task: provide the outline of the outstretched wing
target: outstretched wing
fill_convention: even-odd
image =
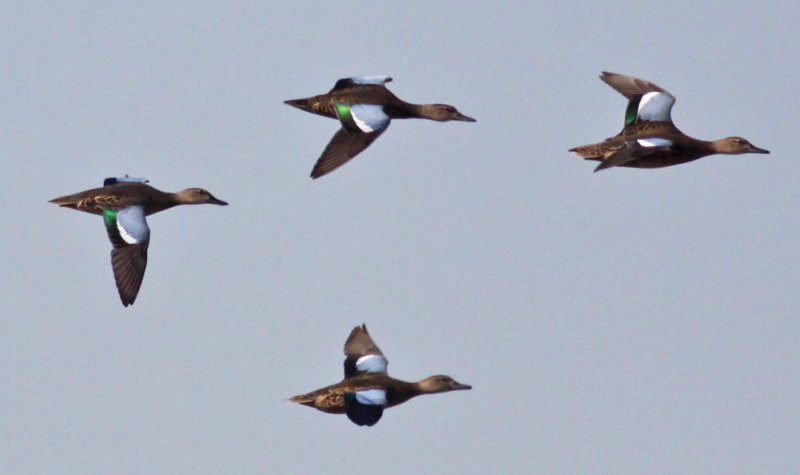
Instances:
[[[142,183],[146,184],[150,181],[148,179],[140,177],[132,177],[125,175],[121,177],[109,177],[104,180],[103,186],[108,186],[117,184],[122,183]]]
[[[384,86],[388,82],[392,81],[392,78],[388,76],[374,75],[372,76],[361,76],[339,79],[331,90],[330,92],[360,85],[367,85],[367,84]]]
[[[672,152],[673,142],[669,140],[660,138],[641,138],[643,139],[630,140],[625,142],[623,147],[618,151],[603,161],[595,168],[595,172],[605,169],[617,166],[621,166],[649,155]]]
[[[603,72],[599,78],[605,82],[624,96],[629,99],[625,117],[625,126],[642,121],[661,122],[671,122],[671,109],[675,102],[675,97],[654,83],[638,78],[607,72]]]
[[[387,373],[388,361],[367,332],[366,326],[363,324],[354,328],[346,341],[344,348],[344,352],[346,356],[344,363],[344,368],[345,378],[350,378],[359,374],[368,373]]]
[[[145,219],[145,208],[141,206],[134,206],[116,210],[104,210],[104,219],[108,236],[112,244],[111,259],[116,285],[124,307],[133,304],[138,294],[146,268],[150,231]]]
[[[345,393],[344,397],[346,409],[346,415],[351,421],[360,426],[372,426],[378,422],[382,416],[383,410],[387,403],[386,394],[385,390],[376,388],[350,393]]]
[[[387,129],[390,123],[390,117],[383,111],[383,105],[334,103],[337,116],[342,124],[342,128],[336,133],[328,144],[312,170],[311,177],[318,178],[333,171],[363,151]]]

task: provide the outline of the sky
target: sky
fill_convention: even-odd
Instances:
[[[0,6],[0,151],[3,164],[0,319],[0,473],[8,474],[503,473],[735,474],[800,472],[800,192],[800,168],[791,144],[797,133],[800,4],[793,2],[680,2],[188,2],[3,2]],[[656,170],[612,169],[601,172],[566,150],[614,135],[622,125],[626,100],[596,77],[604,69],[651,80],[677,97],[672,118],[685,133],[705,140],[741,135],[771,155],[712,156],[684,165]],[[134,306],[120,305],[109,261],[110,247],[100,217],[56,207],[47,200],[101,185],[104,178],[128,173],[166,192],[201,186],[231,206],[183,206],[152,216],[148,270]],[[452,104],[477,123],[398,120],[365,152],[330,175],[314,181],[307,176],[338,123],[285,106],[283,100],[325,93],[339,78],[370,74],[393,76],[389,89],[408,102]],[[388,410],[372,429],[289,402],[288,398],[341,380],[342,346],[351,328],[363,322],[388,359],[390,375],[407,381],[444,373],[474,389],[422,397]]]

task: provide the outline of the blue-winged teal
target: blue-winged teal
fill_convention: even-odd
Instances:
[[[318,178],[333,171],[363,151],[388,128],[391,119],[419,118],[440,121],[459,121],[476,122],[473,118],[463,115],[453,106],[442,104],[427,104],[421,105],[408,103],[400,99],[385,87],[385,83],[393,80],[386,76],[368,76],[340,79],[328,93],[303,99],[288,100],[284,103],[308,112],[340,120],[342,127],[333,137],[316,163],[311,173],[311,178]]]
[[[366,325],[353,328],[345,344],[344,379],[340,382],[306,394],[292,397],[290,401],[312,407],[327,413],[339,414],[345,413],[351,421],[360,426],[372,426],[378,422],[385,408],[393,407],[421,394],[431,394],[457,390],[471,389],[471,386],[459,383],[448,376],[440,375],[431,376],[418,382],[412,383],[391,378],[387,373],[387,360],[368,334]]]
[[[116,284],[122,303],[126,307],[134,303],[142,282],[146,266],[150,232],[145,217],[177,205],[190,204],[206,204],[227,205],[227,203],[212,196],[208,191],[198,188],[191,188],[175,193],[162,192],[146,184],[146,179],[126,177],[107,178],[102,187],[52,199],[50,202],[69,208],[103,216],[108,236],[112,244],[111,259]]]
[[[671,119],[671,109],[676,99],[672,95],[658,86],[648,81],[628,76],[607,72],[603,72],[599,78],[629,99],[625,117],[624,127],[620,133],[602,142],[573,148],[568,150],[583,158],[602,162],[595,168],[595,171],[617,166],[641,168],[660,168],[688,162],[713,154],[769,153],[769,151],[756,147],[741,137],[730,137],[713,141],[704,141],[689,137],[676,128]]]

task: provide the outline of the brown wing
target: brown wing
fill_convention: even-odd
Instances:
[[[313,168],[310,176],[315,179],[325,175],[340,167],[360,153],[364,150],[386,130],[388,127],[367,133],[361,132],[352,132],[342,128],[336,133],[328,144]]]
[[[385,375],[387,370],[388,361],[369,335],[367,331],[366,327],[363,323],[360,327],[355,327],[352,331],[345,343],[344,350],[346,357],[344,364],[344,369],[345,379],[359,375],[368,373],[373,375],[380,374]]]
[[[627,163],[637,159],[637,151],[640,148],[636,146],[636,141],[626,143],[616,152],[612,154],[602,161],[594,170],[596,172],[605,169],[617,166],[621,166]]]
[[[122,302],[125,307],[134,303],[143,280],[147,262],[147,251],[149,243],[149,231],[144,216],[144,206],[131,207],[115,212],[107,211],[104,219],[108,237],[113,247],[111,254],[111,259],[116,285]]]
[[[111,258],[113,271],[116,284],[120,298],[124,306],[133,304],[137,296],[143,280],[147,262],[147,252],[148,242],[143,242],[145,243],[132,245],[124,244],[120,247],[114,247],[111,252]]]
[[[675,126],[672,122],[653,122],[643,121],[628,125],[614,138],[623,138],[627,139],[655,137],[669,137],[682,134]]]
[[[649,81],[629,76],[608,72],[602,72],[599,78],[616,90],[628,99],[632,99],[638,96],[651,92],[660,92],[669,93],[657,85]]]
[[[361,324],[363,325],[354,327],[344,345],[344,354],[349,357],[353,357],[357,358],[363,356],[371,354],[378,355],[384,355],[374,342],[369,335],[365,324]]]
[[[608,156],[595,168],[595,172],[608,168],[620,166],[625,166],[641,160],[647,160],[656,157],[665,157],[675,155],[674,145],[671,141],[659,138],[629,140],[624,143],[624,146],[616,152]]]

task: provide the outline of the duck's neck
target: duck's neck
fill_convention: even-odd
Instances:
[[[394,119],[419,118],[432,120],[430,117],[430,113],[432,105],[426,104],[417,104],[409,103],[400,100],[398,103],[385,106],[385,110],[390,117]]]
[[[708,149],[710,150],[709,154],[729,154],[730,152],[724,149],[722,146],[724,144],[724,140],[715,140],[717,141],[704,142],[708,145]]]
[[[178,194],[174,193],[163,192],[159,190],[154,190],[151,195],[151,199],[147,207],[147,214],[150,215],[170,208],[183,203]]]
[[[708,141],[696,139],[689,137],[687,139],[688,145],[687,149],[690,151],[685,154],[690,155],[694,158],[698,158],[714,154],[719,153],[716,149],[716,145],[714,141]]]
[[[408,382],[397,380],[395,380],[390,389],[387,395],[389,407],[403,403],[414,397],[415,397],[421,394],[425,394],[425,391],[421,388],[419,383]]]

